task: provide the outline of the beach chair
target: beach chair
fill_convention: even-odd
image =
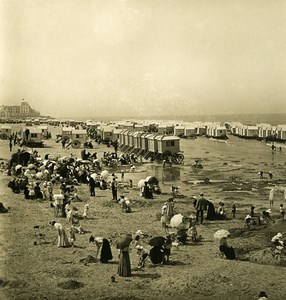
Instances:
[[[40,227],[39,225],[35,225],[34,228],[34,235],[36,239],[34,242],[34,245],[40,244],[47,243],[45,238],[45,234],[44,234],[40,231]]]

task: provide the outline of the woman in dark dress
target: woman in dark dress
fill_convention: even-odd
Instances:
[[[163,262],[164,260],[164,258],[165,254],[163,248],[160,246],[153,246],[149,253],[151,262],[154,264],[159,264]]]
[[[118,275],[124,277],[130,277],[131,275],[131,264],[129,254],[129,246],[122,249],[120,249],[119,261],[118,270]]]
[[[101,249],[100,260],[101,263],[108,263],[108,261],[113,259],[113,258],[109,241],[105,238],[103,238],[103,241]]]
[[[232,260],[236,259],[236,257],[234,249],[232,246],[229,246],[226,238],[222,238],[220,241],[220,244],[219,249],[223,256],[227,259]]]

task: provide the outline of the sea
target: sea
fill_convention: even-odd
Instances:
[[[211,114],[207,115],[201,114],[180,115],[156,116],[157,115],[149,116],[136,116],[136,120],[152,120],[165,121],[186,122],[219,122],[223,123],[228,122],[240,122],[244,124],[254,124],[265,123],[273,125],[277,125],[286,124],[286,113],[276,114],[278,113],[272,114]],[[134,117],[120,116],[94,116],[78,117],[65,117],[65,119],[68,119],[84,121],[88,120],[103,121],[103,122],[110,121],[134,120]]]

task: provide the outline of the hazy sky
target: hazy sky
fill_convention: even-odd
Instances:
[[[135,116],[204,114],[221,113],[286,113],[286,0],[270,0],[172,0],[100,0],[0,0],[0,40],[0,65],[1,75],[0,104],[19,105],[23,98],[43,114],[61,117],[77,117],[118,115]]]

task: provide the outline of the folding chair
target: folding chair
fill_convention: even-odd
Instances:
[[[41,226],[37,225],[35,226],[34,227],[34,235],[36,239],[36,242],[35,240],[34,245],[46,243],[45,234],[41,233],[40,228],[40,227]]]

